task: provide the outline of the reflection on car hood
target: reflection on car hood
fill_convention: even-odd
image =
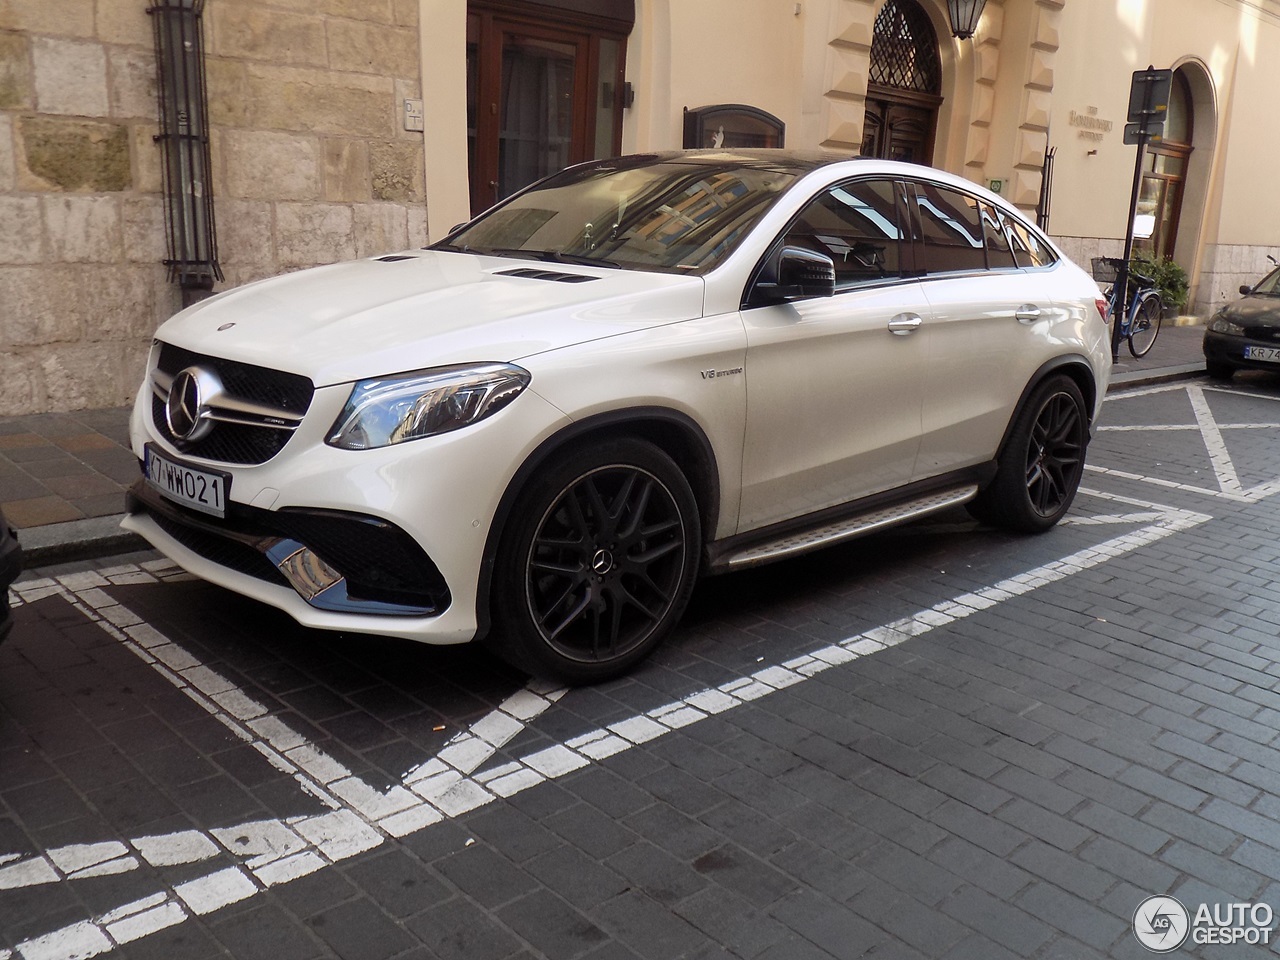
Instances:
[[[1223,310],[1221,316],[1232,322],[1255,326],[1280,326],[1280,297],[1262,296],[1250,296],[1228,304]]]
[[[185,310],[160,327],[157,338],[194,351],[306,375],[318,386],[445,364],[515,360],[560,347],[701,316],[704,286],[700,278],[437,251],[407,251],[399,261],[368,259],[315,268],[261,281],[220,294]],[[511,275],[511,271],[546,272],[550,279]],[[559,278],[585,276],[591,280],[571,283]]]

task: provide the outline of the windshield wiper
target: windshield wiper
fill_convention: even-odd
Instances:
[[[614,261],[575,254],[564,253],[552,250],[535,250],[495,247],[497,248],[467,248],[467,252],[486,255],[533,259],[548,262],[604,267],[620,269],[621,265]]]

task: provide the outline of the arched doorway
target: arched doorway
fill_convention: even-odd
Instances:
[[[938,108],[941,103],[941,66],[936,35],[927,15],[915,0],[887,0],[877,16],[874,25],[862,143],[860,151],[862,155],[927,164],[932,160]]]

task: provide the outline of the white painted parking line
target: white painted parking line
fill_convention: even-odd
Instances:
[[[199,915],[210,913],[378,846],[570,772],[842,666],[1109,561],[1211,519],[1207,515],[1082,488],[1081,495],[1138,510],[1078,520],[1135,526],[1122,534],[981,589],[953,597],[924,610],[614,723],[486,769],[482,766],[566,691],[533,682],[445,745],[437,755],[406,771],[401,783],[379,792],[268,713],[262,706],[110,597],[113,582],[137,583],[169,576],[169,567],[120,568],[16,585],[20,603],[57,595],[72,604],[259,752],[326,808],[324,812],[292,818],[63,847],[30,857],[0,854],[0,888],[26,887],[136,869],[144,862],[155,868],[219,859],[219,865],[206,874],[23,943],[0,960],[68,960],[91,957]]]
[[[1202,495],[1249,503],[1257,502],[1280,492],[1280,478],[1269,480],[1247,489],[1241,483],[1236,466],[1229,453],[1223,433],[1243,430],[1280,429],[1280,423],[1266,422],[1218,422],[1205,395],[1220,395],[1278,402],[1280,398],[1223,387],[1214,387],[1197,384],[1171,384],[1150,387],[1108,395],[1107,402],[1122,402],[1128,399],[1166,393],[1186,393],[1195,419],[1186,423],[1111,426],[1104,424],[1097,428],[1101,432],[1195,431],[1201,435],[1218,487],[1214,489],[1170,480],[1152,475],[1145,475],[1088,464],[1084,468],[1091,473],[1127,480],[1133,480]]]

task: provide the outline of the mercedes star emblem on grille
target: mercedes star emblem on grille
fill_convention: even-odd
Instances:
[[[173,379],[165,406],[166,423],[174,436],[185,441],[195,441],[206,435],[213,427],[213,422],[208,416],[210,401],[222,392],[222,385],[216,374],[209,370],[196,366],[192,366],[180,371]]]

